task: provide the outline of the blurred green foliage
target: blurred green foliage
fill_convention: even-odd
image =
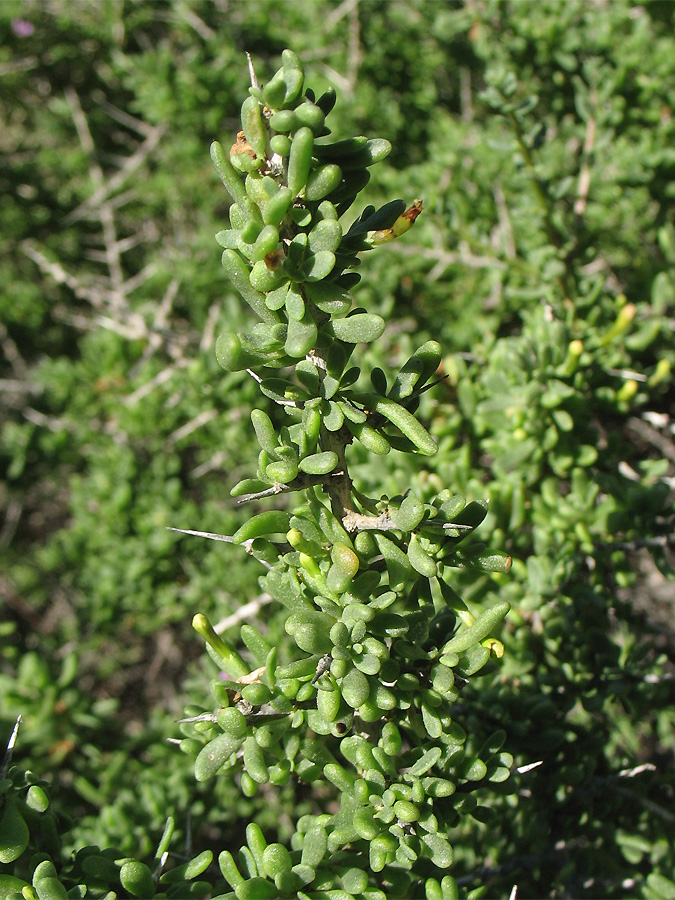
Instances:
[[[232,534],[248,517],[228,496],[257,450],[249,420],[255,385],[217,368],[213,333],[246,327],[249,317],[223,276],[213,235],[222,228],[228,203],[207,158],[211,139],[232,142],[248,82],[242,51],[251,51],[260,72],[273,73],[285,45],[300,54],[317,93],[333,83],[341,99],[330,122],[338,138],[359,132],[389,138],[395,151],[373,174],[365,202],[423,197],[426,210],[407,239],[365,256],[356,302],[387,319],[387,331],[368,351],[367,362],[389,372],[430,336],[443,344],[445,382],[423,396],[421,413],[441,447],[423,466],[396,452],[374,462],[352,450],[357,487],[395,496],[410,487],[425,498],[445,488],[491,504],[479,536],[515,558],[509,576],[458,571],[456,587],[469,602],[510,601],[501,665],[463,693],[457,715],[470,733],[501,726],[517,765],[542,764],[482,790],[480,819],[458,826],[452,872],[465,892],[482,883],[489,895],[504,895],[517,882],[520,896],[665,897],[674,896],[672,559],[674,462],[672,369],[675,272],[673,77],[675,73],[672,3],[498,2],[404,2],[82,3],[6,1],[0,8],[0,102],[1,282],[3,526],[0,535],[3,604],[0,721],[7,736],[18,713],[25,717],[14,759],[49,779],[54,800],[72,824],[64,836],[64,853],[94,845],[151,860],[169,815],[194,852],[241,845],[243,822],[255,816],[269,840],[290,840],[289,807],[295,818],[313,810],[307,789],[290,784],[277,795],[244,800],[221,784],[195,785],[189,761],[167,742],[186,699],[203,708],[207,678],[189,623],[197,609],[218,622],[258,595],[259,566],[235,548],[174,535],[166,525]],[[267,639],[281,642],[284,628],[271,606]]]

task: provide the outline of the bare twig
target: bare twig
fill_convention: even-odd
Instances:
[[[400,526],[396,525],[387,511],[376,515],[363,514],[350,509],[342,518],[342,523],[345,529],[349,532],[373,530],[380,531],[400,530]],[[434,530],[447,536],[457,536],[462,533],[473,531],[474,526],[464,524],[448,523],[436,523],[432,520],[425,523],[425,529]]]
[[[326,18],[324,24],[324,29],[326,33],[332,31],[336,26],[350,11],[354,4],[355,0],[343,0],[343,2],[332,11]]]
[[[614,551],[614,550],[633,551],[642,548],[651,548],[675,546],[675,535],[660,535],[651,538],[635,539],[630,541],[616,542],[595,542],[596,549]]]
[[[218,35],[195,13],[194,8],[183,2],[174,3],[173,10],[187,22],[204,41],[211,41]]]
[[[353,95],[357,82],[362,53],[360,39],[360,25],[358,4],[360,0],[351,0],[349,8],[348,70],[348,77],[350,85],[350,94]]]
[[[18,59],[14,59],[8,62],[5,62],[0,65],[0,78],[19,71],[26,71],[36,67],[38,65],[39,61],[38,57],[30,56]]]
[[[6,359],[9,363],[14,373],[18,379],[24,379],[26,375],[27,369],[26,364],[22,357],[14,340],[10,337],[4,324],[0,321],[0,344]]]
[[[131,341],[140,340],[147,337],[147,327],[142,317],[130,314],[129,319],[125,322],[109,316],[97,316],[95,322],[101,326]]]
[[[349,96],[353,95],[355,88],[362,56],[362,51],[360,39],[360,25],[358,5],[359,0],[344,0],[325,20],[324,29],[326,34],[332,31],[344,18],[348,16],[347,72],[345,76],[326,64],[322,66],[327,77]]]
[[[658,674],[654,673],[649,673],[644,676],[644,682],[648,684],[660,684],[675,681],[675,673]]]
[[[77,221],[99,206],[105,200],[117,191],[144,162],[160,141],[166,129],[166,125],[162,124],[153,127],[145,141],[138,148],[132,156],[128,157],[122,168],[106,182],[104,186],[98,190],[67,216],[64,220],[64,225],[70,225]]]
[[[145,242],[156,240],[159,235],[157,228],[153,222],[147,222],[142,225],[140,230],[133,234],[125,238],[119,239],[116,243],[116,250],[120,255],[137,246]],[[107,263],[107,250],[87,250],[84,255],[90,260]],[[112,202],[108,205],[113,208]]]
[[[630,789],[618,786],[613,789],[618,793],[629,798],[643,806],[648,810],[661,818],[665,821],[671,823],[675,822],[675,814],[674,814],[660,805]]]
[[[463,122],[472,123],[474,115],[472,96],[471,69],[467,66],[460,66],[459,71],[459,77],[460,89],[459,87],[461,116]]]
[[[196,479],[201,477],[217,469],[221,469],[226,463],[228,456],[227,451],[217,451],[211,458],[190,471],[190,477]]]
[[[625,478],[631,481],[640,482],[641,476],[624,460],[620,460],[617,467],[619,473]]]
[[[648,379],[646,375],[631,370],[608,368],[607,370],[608,374],[627,380],[629,379],[641,382],[646,382]]]
[[[150,263],[123,283],[121,288],[124,295],[129,294],[155,273],[156,267],[154,263]]]
[[[174,444],[181,440],[211,421],[218,416],[218,411],[214,409],[207,409],[170,434],[166,440],[166,444]]]
[[[95,98],[97,103],[105,113],[118,122],[128,128],[147,138],[152,134],[154,127],[142,120],[115,106],[104,98],[101,99]]]
[[[0,379],[0,390],[9,394],[14,394],[18,396],[29,394],[37,395],[42,393],[43,389],[42,385],[36,383],[14,379]]]
[[[48,416],[41,412],[29,407],[25,407],[22,411],[25,418],[37,426],[44,427],[53,432],[64,431],[72,431],[74,426],[63,419]]]
[[[514,259],[517,252],[513,232],[511,220],[505,195],[499,181],[496,181],[493,188],[493,193],[498,214],[499,222],[499,231],[502,239],[504,252],[508,259]]]
[[[80,280],[66,272],[60,263],[51,261],[31,243],[27,241],[20,245],[21,249],[29,258],[35,262],[43,273],[48,275],[58,284],[65,284],[78,299],[86,300],[96,308],[104,308],[106,301],[105,292],[99,288],[85,285]]]
[[[282,484],[278,482],[270,487],[261,491],[248,494],[242,496],[237,499],[237,503],[241,504],[296,490],[300,488],[290,486],[292,484]]]
[[[175,720],[178,724],[188,723],[209,722],[217,722],[217,713],[203,713],[198,715],[182,718]]]
[[[371,530],[383,531],[396,530],[397,526],[392,521],[387,513],[383,513],[377,516],[373,516],[359,513],[353,510],[349,510],[342,518],[342,524],[347,532]]]
[[[617,777],[624,778],[633,778],[645,772],[652,772],[657,770],[657,767],[651,763],[645,763],[634,767],[621,770],[617,773]]]
[[[438,280],[449,267],[456,265],[479,269],[488,268],[504,270],[507,264],[503,261],[495,257],[474,255],[465,242],[461,242],[459,252],[452,252],[440,247],[434,248],[406,245],[397,246],[397,250],[404,256],[426,259],[436,263],[427,276],[430,281]]]
[[[180,281],[174,278],[170,282],[160,303],[157,309],[153,326],[155,331],[162,332],[169,327],[169,316],[180,285]]]
[[[675,423],[667,413],[662,413],[651,410],[647,410],[642,413],[641,418],[656,428],[667,429],[670,433],[675,435]]]
[[[220,317],[221,310],[219,304],[215,303],[210,307],[200,342],[199,348],[202,353],[210,349],[214,342],[214,335],[216,326]]]
[[[642,419],[632,417],[628,419],[627,425],[628,429],[641,438],[654,446],[664,456],[675,463],[675,443]]]
[[[219,621],[214,627],[215,632],[220,634],[229,629],[238,625],[242,622],[254,619],[262,608],[272,602],[274,598],[268,594],[261,594],[237,609],[235,612]]]
[[[261,491],[248,494],[242,496],[237,499],[237,503],[241,504],[288,492],[292,492],[305,489],[311,486],[324,486],[328,491],[333,482],[342,477],[344,473],[342,469],[338,469],[325,476],[312,476],[301,474],[288,484],[276,483],[270,487]]]
[[[590,160],[594,151],[596,136],[596,122],[595,118],[591,116],[587,122],[586,131],[583,149],[583,160],[579,175],[577,190],[577,194],[574,205],[574,212],[577,217],[582,217],[585,212],[590,188],[591,178]],[[592,103],[597,106],[597,95],[594,88],[591,95]]]
[[[151,393],[154,390],[166,382],[181,368],[187,365],[187,360],[179,360],[168,366],[126,398],[124,401],[126,405],[132,405]]]
[[[112,209],[119,209],[136,199],[137,195],[137,191],[133,188],[109,198],[108,201]]]
[[[325,20],[325,32],[329,33],[346,17],[348,17],[347,70],[346,76],[325,65],[323,66],[324,70],[329,78],[337,84],[349,96],[353,95],[355,88],[362,56],[362,49],[360,39],[360,26],[358,4],[360,0],[344,0]]]
[[[10,545],[16,531],[23,509],[23,504],[15,499],[10,499],[7,505],[5,517],[2,528],[0,531],[0,548],[5,548]]]
[[[295,408],[299,408],[297,402],[292,400],[288,400],[274,399],[274,400],[278,405],[288,407]],[[249,374],[259,385],[264,379],[256,373],[251,369],[246,369],[247,374]]]
[[[121,260],[121,255],[117,240],[116,229],[113,211],[104,198],[97,209],[103,232],[105,252],[108,269],[116,306],[124,304],[125,298],[122,288],[124,279]],[[102,171],[96,159],[96,148],[89,128],[87,119],[81,105],[76,91],[71,87],[66,87],[65,94],[71,108],[71,112],[81,144],[89,157],[89,171],[95,190],[99,192],[105,192],[105,179]]]

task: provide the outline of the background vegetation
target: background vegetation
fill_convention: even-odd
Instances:
[[[366,201],[423,197],[426,209],[410,236],[364,259],[357,301],[389,322],[368,360],[387,369],[431,336],[443,343],[447,381],[426,395],[422,410],[441,449],[423,468],[396,453],[358,467],[357,482],[389,492],[452,490],[491,503],[480,536],[515,559],[508,577],[459,573],[456,581],[465,599],[506,599],[513,605],[504,634],[506,656],[461,703],[463,721],[503,726],[518,768],[503,791],[485,791],[492,815],[453,836],[457,859],[452,871],[466,890],[483,882],[492,897],[519,883],[519,896],[675,897],[673,543],[675,302],[674,141],[675,8],[671,3],[587,2],[328,2],[11,2],[0,4],[1,193],[0,340],[2,347],[2,462],[0,723],[3,737],[23,714],[15,761],[48,779],[66,852],[94,843],[140,857],[153,853],[168,814],[174,816],[187,853],[240,845],[242,824],[252,816],[281,842],[293,831],[287,814],[310,811],[311,797],[291,786],[278,796],[243,801],[221,784],[196,785],[189,760],[168,742],[186,703],[203,704],[213,670],[189,625],[195,611],[231,627],[249,600],[261,607],[257,565],[235,548],[170,533],[166,525],[231,534],[249,515],[228,497],[257,450],[248,416],[256,395],[252,381],[217,368],[212,347],[219,328],[244,328],[249,317],[222,274],[214,233],[222,228],[228,202],[207,155],[213,137],[229,146],[248,84],[243,52],[249,50],[266,77],[287,45],[301,56],[316,92],[333,83],[341,97],[330,125],[391,140],[394,153],[374,171]],[[275,607],[263,612],[274,638]]]

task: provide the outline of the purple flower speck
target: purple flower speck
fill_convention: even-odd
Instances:
[[[30,37],[34,32],[35,28],[32,23],[24,19],[13,19],[11,22],[11,27],[14,34],[18,37]]]

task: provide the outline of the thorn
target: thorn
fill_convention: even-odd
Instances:
[[[194,716],[175,720],[177,724],[188,723],[209,722],[213,723],[217,721],[217,714],[213,713],[205,713]]]
[[[245,51],[248,64],[251,86],[257,89],[261,88],[260,87],[255,71],[251,55],[248,51]]]
[[[168,530],[189,535],[198,536],[214,540],[228,542],[232,542],[233,540],[232,536],[225,535],[201,531],[183,529],[167,526],[167,530]]]
[[[22,720],[22,716],[18,715],[11,735],[9,739],[4,757],[1,765],[0,766],[0,779],[4,778],[5,775],[9,766],[18,735],[19,728]]]
[[[519,774],[524,774],[543,764],[543,760],[542,760],[522,766],[516,768],[515,771]]]
[[[419,395],[441,383],[445,380],[449,378],[449,374],[445,374],[437,379],[423,386],[422,388],[415,392],[418,396]]]

